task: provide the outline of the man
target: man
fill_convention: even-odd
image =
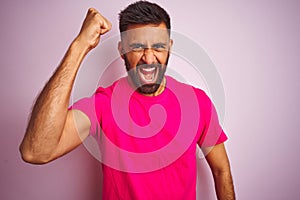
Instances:
[[[47,163],[69,152],[78,146],[90,134],[98,141],[103,160],[103,199],[196,199],[196,145],[200,146],[213,173],[217,195],[218,199],[235,199],[229,163],[223,142],[227,139],[219,124],[214,106],[202,90],[178,82],[174,79],[165,75],[170,51],[173,42],[170,38],[170,19],[166,11],[156,4],[144,1],[140,1],[130,5],[120,13],[120,21],[119,25],[121,37],[118,48],[127,70],[128,76],[118,80],[111,86],[107,88],[99,88],[92,97],[83,99],[74,104],[70,109],[68,107],[71,92],[76,75],[81,63],[88,52],[97,46],[102,35],[108,32],[111,28],[110,22],[93,8],[89,9],[79,34],[71,44],[61,63],[40,94],[34,106],[25,136],[20,147],[21,154],[24,161],[35,164],[42,164]]]

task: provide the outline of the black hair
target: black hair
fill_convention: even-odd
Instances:
[[[169,14],[161,7],[157,4],[146,1],[138,1],[136,2],[131,4],[119,13],[119,27],[120,33],[121,33],[127,30],[129,25],[136,25],[141,24],[145,25],[150,24],[157,24],[165,23],[166,26],[170,34],[170,32],[171,26]]]

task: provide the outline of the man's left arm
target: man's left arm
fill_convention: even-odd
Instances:
[[[223,143],[222,143],[212,147],[206,148],[202,148],[203,153],[206,155],[206,159],[211,169],[214,179],[216,192],[218,200],[235,200],[235,196],[233,182],[228,157]]]

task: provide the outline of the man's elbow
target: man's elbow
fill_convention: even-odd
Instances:
[[[212,170],[213,176],[216,177],[230,177],[231,179],[232,174],[231,176],[231,171],[229,167],[223,167],[225,168],[220,168]]]
[[[22,160],[27,163],[40,165],[45,164],[51,162],[52,158],[51,160],[50,156],[46,156],[38,155],[33,153],[29,150],[27,149],[21,144],[19,148],[19,149],[21,156]]]

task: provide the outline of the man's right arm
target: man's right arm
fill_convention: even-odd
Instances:
[[[36,164],[41,164],[49,162],[67,153],[79,145],[82,141],[89,134],[90,122],[87,116],[80,111],[76,110],[68,110],[70,97],[75,78],[81,63],[88,52],[98,45],[101,35],[106,33],[111,29],[111,25],[109,21],[102,16],[97,10],[91,8],[88,12],[81,29],[80,33],[72,43],[59,66],[53,75],[47,83],[38,97],[34,105],[24,138],[20,146],[20,150],[24,161]]]

